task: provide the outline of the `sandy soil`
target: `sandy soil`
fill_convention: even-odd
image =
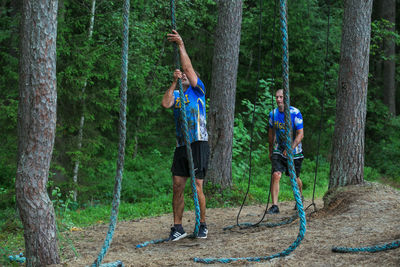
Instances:
[[[341,191],[328,195],[325,208],[321,199],[316,200],[317,213],[312,206],[307,210],[307,231],[305,237],[296,250],[286,257],[260,262],[239,261],[227,264],[212,264],[211,266],[231,265],[238,266],[400,266],[400,248],[376,253],[359,253],[341,254],[331,252],[332,246],[351,246],[355,247],[377,245],[400,239],[400,191],[384,185],[368,183],[362,186],[351,186]],[[244,229],[235,228],[224,232],[223,227],[236,224],[237,208],[227,208],[225,209],[207,209],[207,219],[209,234],[207,239],[194,239],[186,238],[178,241],[159,244],[152,244],[146,247],[137,249],[136,245],[150,240],[164,238],[168,236],[172,221],[172,214],[138,220],[118,222],[112,244],[103,262],[107,263],[120,260],[127,266],[206,266],[191,260],[195,257],[219,258],[268,256],[284,250],[294,242],[299,232],[299,219],[289,224],[273,228],[263,226]],[[109,225],[97,225],[79,231],[68,233],[80,257],[76,258],[70,250],[65,250],[62,266],[86,266],[92,263],[97,256],[103,243]],[[257,222],[264,213],[265,206],[245,206],[241,214],[240,222]],[[278,222],[294,214],[294,202],[280,203],[281,214],[266,217],[263,222]],[[185,212],[183,226],[189,234],[194,230],[194,212]],[[311,200],[305,199],[305,207],[309,206]]]

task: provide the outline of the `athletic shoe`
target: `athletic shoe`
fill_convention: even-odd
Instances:
[[[207,238],[208,230],[206,225],[200,225],[198,234],[197,238],[207,239],[205,238]]]
[[[277,205],[272,205],[268,210],[268,212],[266,213],[271,214],[279,214],[279,209]]]
[[[184,230],[183,228],[179,229],[177,229],[174,227],[172,227],[171,230],[169,238],[170,241],[177,241],[187,236],[187,234]]]
[[[301,199],[304,206],[304,196],[301,196]],[[295,202],[294,210],[297,210],[297,205]],[[303,208],[304,210],[304,207]]]

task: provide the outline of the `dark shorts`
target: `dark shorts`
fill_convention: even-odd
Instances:
[[[208,165],[208,161],[210,152],[208,142],[206,141],[198,141],[191,144],[192,153],[195,173],[195,177],[198,179],[204,179],[207,171]],[[171,169],[172,175],[186,177],[190,177],[190,171],[188,159],[186,150],[186,146],[176,147],[174,154],[173,163]]]
[[[279,171],[279,172],[284,173],[288,176],[290,176],[289,173],[287,161],[287,159],[282,156],[278,154],[273,154],[271,160],[272,158],[272,173]],[[296,177],[300,177],[301,168],[302,164],[303,158],[297,158],[299,159],[294,159],[294,163],[296,175]]]

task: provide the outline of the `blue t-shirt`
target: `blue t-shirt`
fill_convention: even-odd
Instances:
[[[285,116],[284,112],[280,112],[277,107],[273,112],[271,111],[269,115],[269,127],[275,129],[276,136],[274,145],[273,150],[273,154],[279,154],[285,157],[283,153],[286,147],[285,142]],[[294,107],[290,106],[290,110],[292,131],[292,141],[295,139],[297,130],[303,129],[303,119],[300,110]],[[294,159],[300,158],[304,158],[302,151],[302,146],[301,141],[294,150],[293,153]]]
[[[189,134],[189,139],[190,143],[197,141],[208,141],[208,135],[206,127],[206,111],[205,92],[205,88],[203,82],[198,78],[196,87],[189,86],[187,90],[184,92],[185,98],[186,115],[188,124]],[[184,132],[184,126],[181,120],[182,120],[180,112],[181,104],[181,100],[179,90],[174,90],[174,116],[176,128],[176,135],[177,147],[185,145]]]

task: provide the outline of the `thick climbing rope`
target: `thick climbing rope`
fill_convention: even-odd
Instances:
[[[191,179],[191,186],[193,197],[195,209],[195,226],[194,231],[191,237],[197,237],[198,235],[200,224],[200,209],[198,200],[198,196],[196,186],[194,167],[192,151],[191,149],[186,111],[186,105],[183,100],[181,102],[180,112],[183,124],[184,136],[185,143],[186,147],[186,154],[187,152]],[[136,245],[136,248],[140,248],[148,246],[150,244],[156,244],[165,242],[169,241],[169,238],[162,239],[158,239],[149,241]],[[180,59],[178,49],[176,43],[173,44],[174,50],[174,61],[176,69],[180,69]],[[171,17],[172,29],[176,31],[175,8],[175,1],[171,0]],[[178,79],[179,90],[181,99],[185,99],[181,79]]]
[[[396,241],[391,242],[380,245],[371,246],[365,247],[354,248],[348,247],[333,247],[332,250],[334,252],[345,253],[364,252],[371,252],[371,253],[383,251],[391,249],[395,249],[400,247],[400,240],[396,240]]]
[[[92,267],[99,266],[105,256],[112,241],[113,236],[117,221],[119,205],[120,203],[120,194],[123,174],[125,150],[126,132],[126,114],[127,92],[127,83],[128,61],[129,29],[129,20],[130,0],[124,0],[123,19],[123,37],[121,67],[120,103],[119,124],[119,143],[117,167],[114,190],[114,195],[112,205],[111,215],[109,227],[103,246],[96,260],[93,262]],[[122,261],[117,261],[117,262],[105,264],[100,266],[114,267],[117,266],[123,266]]]
[[[296,239],[288,248],[281,252],[269,256],[255,257],[229,258],[194,258],[194,261],[197,262],[209,264],[214,263],[226,263],[241,260],[256,262],[264,260],[268,260],[279,257],[287,256],[296,249],[304,237],[306,230],[306,221],[300,194],[296,180],[296,176],[293,161],[293,152],[291,148],[292,141],[291,134],[291,121],[290,110],[289,87],[289,59],[288,44],[287,21],[287,0],[280,0],[280,17],[283,47],[283,56],[282,60],[283,74],[283,88],[285,97],[284,101],[285,109],[285,126],[286,148],[288,159],[288,165],[292,189],[296,200],[296,205],[300,220],[300,226],[299,233]]]
[[[200,209],[198,200],[198,196],[196,186],[194,167],[192,151],[190,142],[188,126],[186,111],[186,105],[183,100],[185,97],[182,86],[182,82],[181,79],[178,79],[180,98],[182,99],[181,104],[180,113],[182,117],[182,120],[184,128],[184,136],[186,147],[186,151],[188,158],[190,172],[191,178],[191,185],[193,197],[195,208],[195,226],[193,234],[194,237],[197,237],[198,235],[200,224]],[[171,15],[172,29],[176,31],[175,8],[175,0],[171,0]],[[175,68],[180,70],[180,62],[178,48],[176,43],[174,43]]]

